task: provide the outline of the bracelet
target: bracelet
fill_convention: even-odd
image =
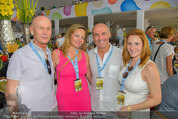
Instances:
[[[127,106],[128,111],[132,111],[130,106]]]

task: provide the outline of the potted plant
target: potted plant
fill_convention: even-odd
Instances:
[[[19,21],[23,24],[23,30],[25,38],[26,43],[29,43],[30,41],[30,37],[29,24],[31,23],[36,10],[36,6],[39,0],[37,0],[35,3],[34,0],[15,0],[15,5],[17,9],[17,17]]]
[[[12,27],[10,19],[11,19],[13,13],[14,3],[13,5],[13,0],[0,0],[0,44],[3,50],[4,54],[8,55],[8,52],[6,47],[7,43],[15,43],[15,37]]]

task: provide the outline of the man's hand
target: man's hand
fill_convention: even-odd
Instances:
[[[11,114],[14,112],[17,112],[18,110],[18,106],[16,96],[17,95],[13,95],[11,94],[6,96],[6,101],[10,115]]]

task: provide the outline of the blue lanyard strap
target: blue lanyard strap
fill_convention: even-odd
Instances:
[[[42,63],[45,67],[48,72],[48,70],[47,65],[45,61],[40,55],[33,45],[32,46],[32,42],[29,43],[29,44],[32,49],[38,57]]]
[[[160,41],[167,43],[168,42],[162,39]]]
[[[70,62],[72,63],[72,64],[75,70],[76,75],[76,79],[79,79],[79,71],[77,59],[77,56],[75,58],[75,64],[72,59]],[[75,55],[77,55],[78,52],[78,49],[76,49],[76,51]],[[71,58],[68,54],[69,60],[71,59]]]
[[[99,74],[99,77],[103,76],[102,75],[102,70],[104,69],[110,58],[113,50],[113,45],[111,48],[111,51],[109,55],[104,63],[102,67],[100,67],[99,59],[97,54],[96,53],[97,66]]]
[[[125,78],[122,77],[121,86],[121,91],[124,91],[124,84],[126,80],[129,76],[135,69],[139,64],[140,63],[140,59],[139,59],[136,64],[130,72],[128,72],[128,76]],[[129,65],[130,67],[131,60],[127,66],[126,70],[124,71],[127,72],[128,70]]]

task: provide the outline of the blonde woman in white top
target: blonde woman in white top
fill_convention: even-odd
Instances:
[[[152,49],[151,55],[152,59],[156,64],[159,71],[160,75],[161,84],[163,84],[169,77],[173,75],[173,72],[172,61],[174,53],[174,49],[172,45],[168,44],[168,42],[170,42],[173,38],[175,33],[175,29],[174,29],[170,27],[163,27],[160,32],[160,41],[153,44]],[[156,58],[155,56],[156,52],[157,52],[158,48],[161,44],[163,44],[160,48],[156,56]],[[154,58],[154,56],[155,57],[155,61]]]

